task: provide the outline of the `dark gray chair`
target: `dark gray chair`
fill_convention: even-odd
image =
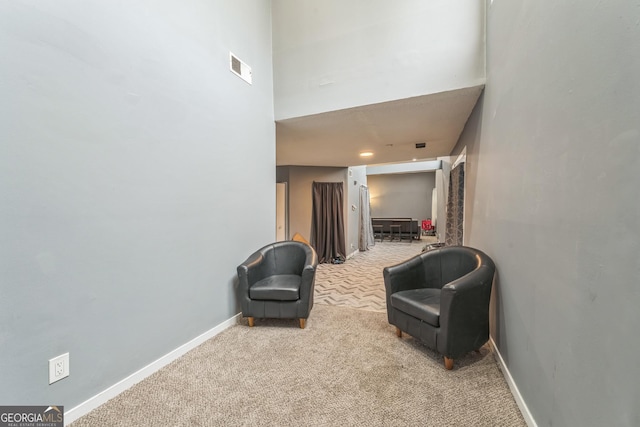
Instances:
[[[249,326],[254,326],[254,318],[274,318],[299,319],[300,328],[304,329],[306,321],[313,306],[315,273],[318,261],[317,256],[313,248],[305,243],[294,241],[283,241],[267,245],[254,253],[243,263],[237,267],[238,280],[237,295],[240,302],[243,316],[248,318]]]
[[[443,355],[446,369],[452,369],[454,359],[479,348],[489,340],[489,303],[495,268],[493,261],[484,253],[476,249],[462,246],[446,246],[425,252],[397,265],[384,268],[383,272],[386,292],[386,303],[389,323],[396,326],[396,332],[399,338],[405,332]]]

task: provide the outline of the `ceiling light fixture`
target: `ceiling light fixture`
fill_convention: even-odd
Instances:
[[[367,151],[366,152],[362,152],[359,154],[361,158],[362,157],[369,157],[373,156],[373,152]]]

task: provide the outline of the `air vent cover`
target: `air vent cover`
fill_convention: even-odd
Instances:
[[[426,143],[422,142],[424,143],[416,143],[415,146],[416,149],[424,148],[426,147]]]
[[[247,83],[252,84],[252,71],[250,67],[236,56],[230,52],[230,70],[235,74],[247,82]]]

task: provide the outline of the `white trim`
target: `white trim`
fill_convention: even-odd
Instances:
[[[499,366],[514,398],[521,412],[526,423],[530,427],[537,427],[537,425],[523,398],[500,353],[492,337],[490,337],[490,344],[496,357]]]
[[[177,348],[137,371],[70,410],[65,411],[64,418],[65,425],[69,424],[90,412],[149,376],[211,338],[217,335],[226,329],[236,324],[241,316],[241,312]]]
[[[452,170],[461,163],[466,162],[466,145],[456,159],[451,168],[451,170]]]
[[[346,259],[349,259],[356,255],[359,251],[357,248],[356,250],[355,250],[349,254],[347,255]]]
[[[372,165],[366,166],[366,175],[394,174],[403,173],[426,172],[436,171],[442,169],[442,160],[432,160],[428,161],[412,162],[392,164]]]

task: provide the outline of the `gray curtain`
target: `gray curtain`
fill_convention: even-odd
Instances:
[[[311,236],[311,244],[317,252],[318,258],[320,263],[329,263],[337,259],[345,260],[346,256],[343,211],[343,182],[313,182],[312,191],[312,213]]]
[[[370,212],[370,196],[368,187],[361,185],[360,190],[360,204],[359,231],[359,251],[365,251],[375,244],[374,236]]]
[[[446,234],[445,243],[447,246],[454,245],[463,245],[463,227],[464,205],[464,168],[465,162],[458,164],[451,172],[449,182],[446,221]]]

